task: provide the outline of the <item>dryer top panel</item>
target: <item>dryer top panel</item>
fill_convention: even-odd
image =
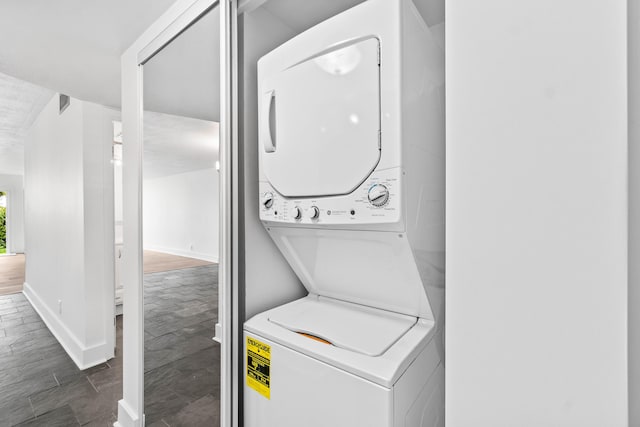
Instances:
[[[264,173],[277,192],[286,197],[312,197],[342,195],[352,193],[374,170],[380,159],[380,90],[379,39],[370,37],[329,47],[323,51],[311,51],[306,59],[290,65],[281,72],[268,76],[262,81],[259,112],[260,136]]]

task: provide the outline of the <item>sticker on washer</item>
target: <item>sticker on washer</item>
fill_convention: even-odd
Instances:
[[[271,351],[270,346],[251,337],[247,337],[247,348],[246,352],[247,362],[247,385],[268,399],[270,399],[270,373]]]

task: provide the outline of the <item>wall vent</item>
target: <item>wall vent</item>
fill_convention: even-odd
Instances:
[[[68,95],[60,94],[59,97],[59,114],[62,114],[70,104],[70,98]]]

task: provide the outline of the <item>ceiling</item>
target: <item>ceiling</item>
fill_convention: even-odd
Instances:
[[[215,162],[219,157],[219,126],[216,122],[145,111],[143,132],[144,138],[144,160],[143,171],[145,180],[215,167]]]
[[[10,0],[0,2],[0,57],[0,72],[79,99],[113,107],[120,107],[120,56],[175,0],[120,0],[98,1],[76,0]]]
[[[215,7],[201,18],[144,64],[143,69],[143,89],[144,109],[152,111],[219,122],[220,118],[220,58],[219,33],[220,23],[219,8]]]
[[[6,0],[0,2],[0,40],[11,42],[0,43],[0,72],[79,99],[118,108],[120,104],[120,56],[175,0],[115,0],[103,1],[71,0]],[[270,0],[264,6],[267,10],[280,18],[295,30],[301,30],[363,1],[357,0],[330,1]],[[194,30],[195,25],[187,31],[193,33],[208,31],[215,37],[206,47],[199,42],[201,49],[192,51],[202,54],[201,63],[220,56],[208,48],[218,49],[217,10],[203,19],[214,23]],[[444,0],[413,0],[429,25],[444,22]],[[176,55],[187,54],[176,45],[173,49]],[[178,40],[179,46],[185,46],[186,39]]]
[[[23,140],[27,131],[55,91],[67,94],[75,98],[117,108],[120,106],[120,56],[175,0],[113,0],[100,2],[81,0],[48,0],[10,1],[0,1],[0,63],[0,174],[23,174],[24,167]]]
[[[120,60],[123,52],[176,0],[112,0],[105,2],[73,0],[0,1],[0,40],[11,40],[11,43],[0,43],[0,102],[0,173],[22,174],[24,169],[23,139],[36,117],[54,93],[49,88],[76,98],[116,108],[120,108]],[[216,9],[198,21],[149,61],[144,67],[145,83],[145,106],[149,109],[167,114],[145,112],[145,177],[151,178],[213,167],[218,155],[218,125],[211,120],[219,121],[219,13]],[[216,84],[204,84],[205,80]]]
[[[116,108],[120,107],[120,56],[175,0],[112,0],[105,2],[78,0],[24,0],[0,1],[0,40],[12,40],[0,46],[0,173],[23,173],[22,137],[55,90],[75,98]],[[163,114],[144,113],[152,120],[144,127],[158,142],[152,142],[147,157],[166,167],[166,172],[153,171],[153,166],[148,166],[149,176],[181,172],[188,162],[194,162],[190,170],[211,166],[211,156],[202,152],[203,148],[178,137],[177,129],[190,130],[194,135],[214,131],[212,122],[219,122],[220,79],[219,72],[219,10],[214,9],[188,29],[144,65],[144,100],[145,110]],[[262,6],[293,29],[300,31],[364,0],[344,0],[332,2],[303,2],[299,0],[271,0]],[[430,25],[444,21],[444,0],[415,0],[416,5]],[[172,153],[173,163],[160,159],[160,152]],[[194,155],[183,153],[188,146],[194,149]]]
[[[220,114],[220,88],[219,9],[215,8],[202,17],[143,65],[144,141],[144,178],[149,179],[214,167],[218,156],[218,125]]]
[[[7,174],[22,175],[24,168],[24,155],[23,142],[28,130],[44,107],[53,96],[53,92],[43,88],[0,73],[0,174]]]

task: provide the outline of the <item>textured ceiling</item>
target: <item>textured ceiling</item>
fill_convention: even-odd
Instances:
[[[0,174],[22,174],[24,168],[23,137],[54,91],[67,94],[75,98],[117,108],[120,106],[120,55],[176,0],[112,0],[103,2],[80,0],[32,0],[26,1],[0,1],[0,63]]]
[[[75,98],[117,108],[120,106],[120,55],[176,0],[113,0],[100,2],[77,0],[40,0],[18,1],[0,1],[0,62],[0,174],[22,174],[24,168],[23,139],[32,123],[55,91],[67,94]]]
[[[144,136],[144,160],[143,171],[145,179],[150,179],[214,167],[219,157],[219,124],[215,122],[145,111],[143,132]]]
[[[24,168],[24,155],[23,142],[28,130],[44,107],[53,96],[53,92],[40,87],[0,73],[0,174],[23,174]]]

